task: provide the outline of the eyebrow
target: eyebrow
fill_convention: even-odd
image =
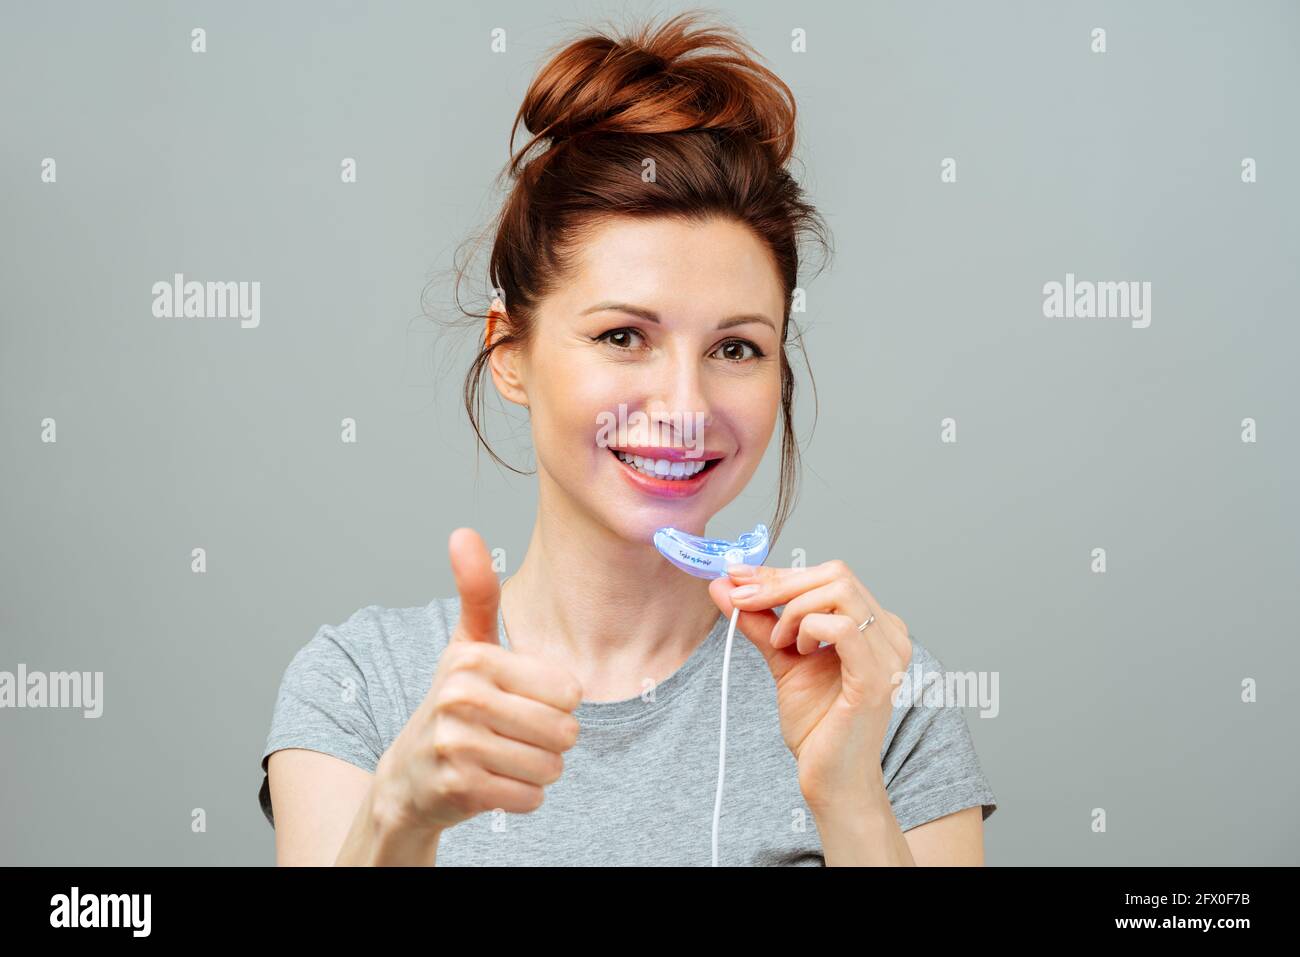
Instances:
[[[646,308],[624,303],[606,301],[594,305],[582,311],[579,315],[586,315],[594,312],[605,311],[618,311],[632,314],[652,323],[659,324],[661,320],[656,312]],[[776,333],[776,326],[769,318],[761,314],[751,313],[733,315],[720,321],[717,326],[719,330],[739,325],[755,322],[767,325]]]

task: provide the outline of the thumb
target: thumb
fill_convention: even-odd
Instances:
[[[774,676],[779,678],[791,662],[789,656],[782,654],[783,650],[772,647],[770,640],[773,629],[779,619],[779,615],[768,609],[756,611],[741,610],[737,622],[737,629],[743,633],[765,658]],[[731,592],[739,586],[733,583],[729,577],[721,577],[710,581],[709,593],[723,614],[730,620],[734,607],[729,598]]]
[[[498,614],[500,587],[487,547],[480,535],[471,528],[458,528],[451,533],[448,546],[452,570],[460,600],[460,616],[451,640],[483,641],[498,644]]]

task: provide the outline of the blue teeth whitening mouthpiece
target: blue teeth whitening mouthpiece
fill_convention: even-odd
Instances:
[[[732,562],[760,566],[767,557],[770,545],[768,531],[765,525],[757,524],[752,532],[742,534],[734,541],[700,537],[669,527],[658,528],[653,537],[653,544],[665,558],[678,568],[694,576],[708,579],[728,577],[726,566]],[[732,644],[740,609],[733,606],[724,654],[721,691],[721,713],[718,781],[712,829],[712,866],[718,866],[718,833],[725,765],[726,711],[729,666]]]
[[[759,565],[766,559],[769,547],[767,527],[759,523],[752,532],[742,533],[735,542],[699,537],[668,527],[659,528],[654,535],[654,544],[661,554],[677,567],[697,577],[711,579],[727,576],[726,565],[732,563]]]

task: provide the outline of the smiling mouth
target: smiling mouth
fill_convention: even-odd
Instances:
[[[706,460],[690,460],[675,463],[667,460],[658,460],[632,455],[619,449],[609,448],[610,453],[626,467],[645,477],[668,481],[689,482],[709,472],[721,462],[723,458],[717,458]]]

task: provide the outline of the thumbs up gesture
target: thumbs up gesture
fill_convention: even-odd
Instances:
[[[452,637],[441,656],[429,693],[383,756],[376,773],[385,776],[386,817],[393,829],[434,834],[482,812],[497,809],[518,813],[535,811],[544,800],[544,787],[560,778],[564,765],[562,754],[576,743],[580,725],[572,713],[582,700],[582,686],[566,668],[545,659],[508,650],[498,642],[499,584],[485,543],[475,530],[460,527],[450,535],[449,553],[462,609]]]

